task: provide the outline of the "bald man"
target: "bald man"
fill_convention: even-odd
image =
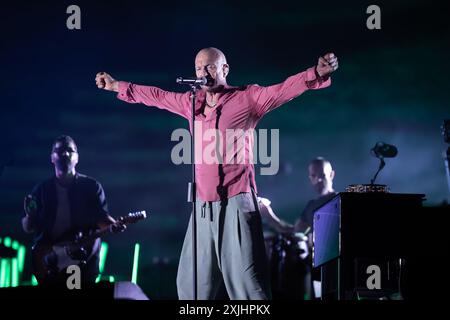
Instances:
[[[333,188],[333,181],[335,173],[329,161],[322,157],[317,157],[311,161],[308,167],[309,178],[311,185],[317,194],[316,198],[308,202],[299,219],[296,221],[294,229],[298,232],[304,232],[308,233],[311,231],[314,211],[327,202],[337,194]]]
[[[332,167],[331,163],[326,159],[322,157],[317,157],[310,162],[308,166],[308,174],[309,180],[317,196],[313,199],[309,201],[298,219],[295,223],[294,228],[295,232],[300,232],[306,234],[308,239],[309,247],[312,248],[313,242],[312,236],[313,226],[313,217],[315,210],[327,202],[337,194],[333,188],[333,180],[335,176],[335,172]],[[304,281],[305,285],[305,292],[309,299],[319,299],[321,296],[321,289],[320,282],[321,278],[319,269],[312,269],[312,256],[309,254],[308,259],[309,266],[306,270]]]
[[[237,87],[228,85],[226,78],[231,70],[223,51],[211,47],[200,50],[195,57],[195,72],[197,77],[205,77],[208,82],[197,91],[195,113],[196,139],[202,139],[209,130],[215,130],[221,134],[215,135],[221,161],[200,161],[196,156],[197,194],[196,208],[197,232],[198,299],[216,299],[223,284],[230,299],[267,299],[271,297],[269,285],[267,260],[256,192],[255,173],[252,158],[253,140],[247,139],[245,145],[240,149],[235,147],[233,138],[232,149],[227,149],[226,132],[232,129],[245,132],[253,130],[261,118],[267,113],[310,89],[320,89],[331,85],[330,74],[338,68],[338,59],[332,52],[319,58],[317,65],[290,77],[278,84],[266,87],[251,85]],[[141,103],[170,111],[187,119],[192,129],[191,92],[179,93],[171,92],[152,86],[144,86],[117,80],[105,72],[99,72],[95,80],[98,88],[118,92],[118,98],[129,103]],[[180,299],[193,299],[191,220],[186,234],[181,253],[177,277],[177,291]],[[244,149],[244,162],[238,159],[242,154],[237,151]]]

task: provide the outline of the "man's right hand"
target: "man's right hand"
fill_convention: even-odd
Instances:
[[[24,199],[24,210],[27,215],[32,217],[36,216],[37,210],[37,203],[35,198],[31,195],[27,195]]]
[[[104,72],[98,72],[95,79],[97,87],[101,89],[105,89],[105,90],[118,92],[119,88],[118,87],[118,81],[111,77],[108,73]]]

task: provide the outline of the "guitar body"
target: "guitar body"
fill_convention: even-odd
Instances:
[[[39,284],[44,283],[51,278],[58,277],[68,266],[73,265],[81,266],[89,262],[97,248],[95,239],[81,243],[75,240],[67,240],[54,243],[46,242],[39,243],[32,248],[32,262],[33,272]]]
[[[51,242],[44,242],[36,244],[32,249],[32,262],[33,272],[39,284],[42,284],[56,278],[64,272],[66,268],[72,265],[76,265],[81,266],[87,264],[100,248],[100,237],[105,234],[112,232],[112,228],[104,228],[104,229],[87,232],[80,231],[68,233],[61,237],[59,241]],[[126,225],[146,218],[146,211],[140,211],[138,212],[130,213],[126,216],[118,218],[116,223],[119,225]]]

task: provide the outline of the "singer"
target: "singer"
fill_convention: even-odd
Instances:
[[[220,299],[220,289],[224,287],[230,299],[271,299],[268,272],[261,222],[256,195],[255,170],[252,162],[209,164],[203,163],[196,166],[198,199],[196,203],[198,243],[198,299]],[[195,121],[202,121],[202,130],[215,129],[222,133],[217,139],[225,138],[227,129],[248,131],[255,128],[259,121],[265,114],[302,94],[309,89],[322,89],[331,84],[330,74],[338,68],[338,59],[333,53],[329,53],[318,59],[317,65],[287,78],[281,83],[265,87],[254,85],[236,87],[228,85],[226,79],[230,71],[225,55],[218,49],[210,47],[200,50],[195,57],[195,70],[197,78],[206,78],[206,83],[200,85],[197,95]],[[191,122],[191,113],[190,92],[181,93],[169,92],[153,86],[145,86],[117,80],[107,73],[99,72],[95,79],[98,88],[117,92],[119,99],[129,103],[139,103],[164,109],[181,116]],[[186,234],[180,258],[177,277],[177,291],[180,299],[192,299],[192,265],[191,220]],[[251,145],[245,145],[247,155],[253,150]],[[227,150],[222,150],[224,159],[234,158],[226,154]],[[203,132],[198,132],[195,137],[203,137]],[[225,142],[217,145],[225,146]]]

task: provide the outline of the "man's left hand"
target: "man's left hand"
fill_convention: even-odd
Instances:
[[[316,71],[319,76],[322,77],[327,77],[338,68],[338,60],[334,53],[328,53],[322,57],[319,58],[318,63],[316,67]]]

